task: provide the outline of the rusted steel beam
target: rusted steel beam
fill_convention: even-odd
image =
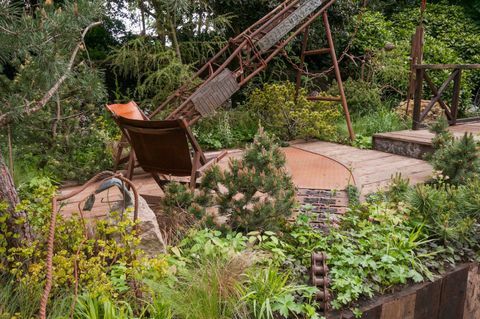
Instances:
[[[305,55],[307,56],[314,55],[321,55],[330,53],[330,49],[328,48],[321,48],[313,50],[305,51]]]
[[[333,39],[331,33],[330,25],[328,20],[328,16],[325,10],[322,12],[323,16],[323,21],[330,50],[330,53],[335,72],[336,79],[340,94],[343,109],[346,120],[350,138],[352,141],[355,140],[355,135],[351,121],[349,110],[341,76],[340,70],[337,59]]]
[[[297,70],[296,81],[296,99],[298,98],[299,92],[301,85],[301,80],[302,74],[301,70],[303,70],[305,62],[305,53],[307,48],[308,42],[308,37],[309,27],[307,26],[304,31],[302,43],[300,58],[300,63],[299,70]]]
[[[411,60],[410,65],[410,69],[409,84],[407,92],[407,103],[405,112],[407,116],[410,108],[410,102],[415,91],[416,72],[415,71],[414,65],[422,63],[423,59],[424,32],[424,29],[422,25],[417,27],[417,28],[414,36],[412,40]]]
[[[423,84],[424,70],[422,69],[416,69],[415,90],[414,99],[413,118],[412,129],[417,131],[420,127],[421,121],[420,117],[421,113],[421,103],[423,91]]]

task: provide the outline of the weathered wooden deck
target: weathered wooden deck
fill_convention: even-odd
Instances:
[[[432,151],[432,141],[434,134],[427,129],[423,129],[421,130],[406,130],[391,132],[375,134],[373,138],[374,149],[399,155],[423,159],[423,155]],[[449,127],[450,130],[456,138],[462,137],[466,133],[471,133],[478,139],[480,139],[480,121],[473,121]]]
[[[363,197],[368,194],[384,188],[390,183],[391,177],[400,172],[404,178],[408,178],[412,184],[426,181],[432,175],[432,168],[430,164],[425,161],[374,150],[362,150],[349,146],[336,144],[327,142],[316,141],[308,143],[298,143],[293,146],[329,157],[347,166],[352,172],[358,187]]]
[[[401,173],[405,178],[409,178],[412,183],[422,182],[429,178],[432,171],[431,166],[425,161],[372,150],[361,150],[350,146],[318,141],[310,142],[294,142],[291,147],[284,148],[287,160],[286,166],[299,190],[299,198],[302,202],[317,201],[322,205],[325,200],[340,213],[346,205],[346,199],[344,195],[330,197],[328,190],[341,191],[351,184],[360,188],[362,197],[367,194],[383,188],[389,184],[391,177],[397,173]],[[113,188],[98,195],[94,209],[88,216],[101,216],[106,214],[114,203],[121,199],[121,193]],[[134,183],[140,194],[150,199],[161,196],[162,192],[153,179],[148,174],[140,174],[135,176]],[[93,185],[82,193],[72,198],[62,209],[62,214],[69,216],[78,210],[78,205],[89,193],[93,192],[98,185]],[[223,168],[228,168],[228,158],[241,157],[242,150],[233,150],[218,164]],[[78,186],[61,189],[61,193],[65,194],[78,188]]]

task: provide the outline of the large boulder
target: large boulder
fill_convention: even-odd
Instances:
[[[137,231],[140,241],[139,248],[145,252],[148,256],[153,257],[166,252],[166,246],[155,214],[143,197],[139,196],[138,200]],[[133,192],[127,190],[124,183],[120,180],[116,178],[112,178],[102,183],[94,193],[97,194],[106,190],[112,187],[118,187],[120,190],[120,194],[124,195],[124,200],[118,201],[116,204],[112,205],[111,212],[119,212],[128,211],[128,218],[133,220],[134,216],[134,197]],[[95,197],[93,194],[87,201],[83,210],[90,210],[93,206],[95,201]]]

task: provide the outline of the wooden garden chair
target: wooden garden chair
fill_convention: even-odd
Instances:
[[[107,108],[112,114],[115,121],[117,117],[123,117],[128,119],[141,120],[149,120],[149,118],[142,112],[138,106],[133,100],[125,104],[116,104],[106,105]],[[123,150],[130,145],[125,135],[125,132],[122,131],[122,137],[119,143],[117,148],[117,152],[115,158],[114,171],[117,171],[120,165],[127,162],[130,156],[126,156],[122,158]]]
[[[151,174],[152,176],[162,189],[169,180],[166,176],[174,176],[183,177],[190,176],[189,184],[192,189],[195,188],[197,178],[209,167],[221,160],[227,154],[226,150],[221,152],[212,158],[207,159],[186,121],[182,119],[156,121],[158,120],[147,120],[131,119],[121,116],[115,116],[115,121],[117,122],[133,150],[134,155],[130,157],[130,162],[128,166],[127,178],[131,179],[133,175],[135,157],[140,167],[145,171]]]

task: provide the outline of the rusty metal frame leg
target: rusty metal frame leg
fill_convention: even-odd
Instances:
[[[352,141],[355,140],[355,135],[351,121],[349,110],[341,76],[340,70],[337,59],[333,40],[330,25],[328,19],[328,15],[325,10],[322,15],[323,15],[323,21],[330,50],[330,53],[334,68],[337,82],[341,98],[342,105],[345,116],[350,138]]]
[[[299,98],[298,97],[301,85],[302,75],[302,71],[304,67],[305,61],[305,52],[307,48],[308,40],[308,38],[309,26],[307,26],[304,31],[303,35],[302,48],[301,47],[300,61],[299,70],[297,70],[296,81],[296,94],[295,99]]]

